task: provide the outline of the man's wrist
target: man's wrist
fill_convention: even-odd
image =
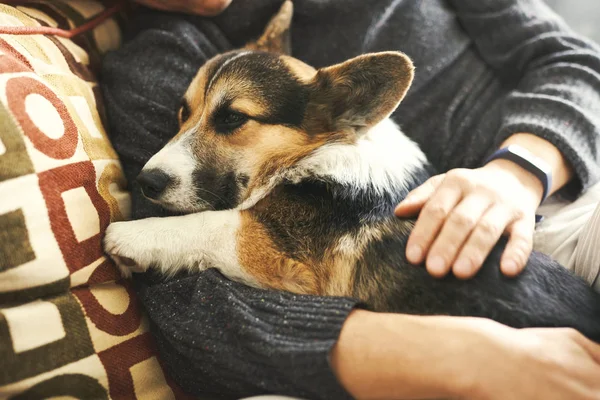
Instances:
[[[542,182],[531,172],[511,161],[502,159],[496,159],[486,164],[482,169],[497,172],[499,171],[507,173],[516,178],[531,196],[530,198],[536,208],[542,200],[544,189]]]
[[[561,151],[552,143],[536,135],[528,133],[516,133],[505,140],[498,148],[503,148],[516,145],[523,149],[534,157],[541,160],[548,165],[551,172],[552,180],[552,184],[547,195],[551,195],[568,183],[574,176],[574,172],[572,167]]]

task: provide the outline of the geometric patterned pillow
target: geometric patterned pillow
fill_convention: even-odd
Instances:
[[[71,40],[49,35],[0,34],[0,398],[31,399],[65,396],[80,399],[181,398],[186,397],[165,377],[144,317],[130,284],[120,280],[114,265],[102,252],[101,239],[109,222],[129,217],[130,200],[118,158],[110,144],[102,122],[102,104],[96,80],[90,66],[90,58],[119,45],[119,29],[114,20],[107,20],[101,25]],[[0,4],[0,26],[51,26],[70,30],[104,9],[97,1],[40,2],[17,8]]]

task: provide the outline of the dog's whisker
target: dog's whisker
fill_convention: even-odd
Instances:
[[[209,194],[216,197],[218,199],[223,202],[225,202],[225,200],[221,197],[219,196],[215,193],[206,189],[199,187],[196,188],[201,191]]]

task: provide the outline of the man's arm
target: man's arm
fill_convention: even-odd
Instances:
[[[503,116],[500,129],[496,134],[498,148],[506,141],[523,146],[549,163],[553,168],[555,183],[554,192],[569,182],[571,171],[574,179],[564,193],[574,196],[600,179],[600,46],[576,34],[541,0],[448,0],[454,9],[461,24],[471,37],[483,59],[496,70],[506,83],[515,87],[503,104]],[[525,137],[523,133],[537,136],[551,145]]]
[[[600,380],[596,379],[600,371],[600,348],[572,330],[546,329],[515,330],[488,320],[472,318],[410,316],[397,314],[377,314],[355,309],[350,315],[342,329],[339,340],[331,354],[331,364],[341,383],[356,399],[462,399],[479,400],[534,399],[556,400],[563,399],[595,399],[600,395]],[[550,347],[552,355],[547,354]]]
[[[495,138],[497,148],[516,143],[547,163],[553,172],[553,184],[549,191],[576,196],[600,178],[600,48],[573,33],[541,0],[448,0],[456,12],[458,19],[475,44],[481,56],[497,73],[507,85],[515,85],[502,104],[502,117],[498,131],[488,133]],[[510,161],[496,160],[476,170],[455,170],[433,179],[413,192],[395,211],[398,216],[413,215],[422,210],[408,243],[407,258],[415,264],[425,262],[430,273],[435,276],[444,276],[452,270],[457,277],[468,278],[474,275],[502,234],[508,234],[510,238],[501,262],[502,272],[513,277],[524,268],[532,249],[535,211],[542,198],[542,184],[531,173]]]

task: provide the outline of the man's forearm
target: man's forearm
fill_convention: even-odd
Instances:
[[[453,336],[451,330],[460,330],[459,319],[444,317],[420,317],[397,314],[380,314],[356,309],[350,314],[343,328],[338,342],[331,352],[331,365],[340,382],[352,396],[358,399],[421,399],[454,398],[466,385],[464,381],[470,375],[463,369],[456,369],[457,359],[465,359],[464,350],[470,339],[461,333]]]

